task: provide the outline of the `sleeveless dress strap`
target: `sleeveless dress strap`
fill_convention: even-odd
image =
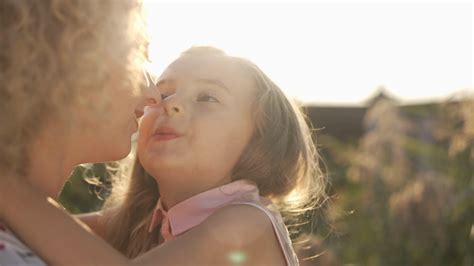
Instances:
[[[279,212],[274,210],[269,209],[269,208],[260,202],[256,202],[243,200],[237,200],[231,203],[233,205],[247,205],[255,207],[264,212],[270,220],[278,240],[286,261],[286,264],[290,266],[298,266],[299,262],[295,252],[294,252],[288,230],[287,229]]]

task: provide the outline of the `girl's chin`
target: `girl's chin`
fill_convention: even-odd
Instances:
[[[177,172],[181,172],[186,168],[178,162],[176,161],[178,160],[170,160],[172,159],[164,161],[163,160],[157,161],[152,161],[148,163],[142,161],[142,164],[144,168],[150,175],[155,176],[164,176],[179,173]]]

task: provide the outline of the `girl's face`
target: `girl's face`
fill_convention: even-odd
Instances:
[[[138,146],[138,156],[144,168],[160,182],[165,181],[162,177],[177,177],[187,185],[194,185],[201,188],[203,183],[215,185],[229,182],[232,169],[236,163],[250,139],[253,131],[253,124],[251,118],[251,106],[254,99],[254,87],[251,79],[232,59],[226,56],[194,55],[184,55],[171,64],[164,72],[159,79],[157,85],[163,97],[162,105],[147,108],[140,126]]]

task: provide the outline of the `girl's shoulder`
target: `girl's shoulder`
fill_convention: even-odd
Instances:
[[[263,212],[253,206],[245,205],[227,205],[215,211],[202,222],[173,240],[167,241],[158,248],[153,250],[136,260],[137,264],[150,264],[158,262],[169,265],[287,265],[276,236],[273,230],[271,222]]]
[[[4,226],[0,223],[0,265],[21,265],[42,266],[47,264],[43,261],[37,256],[25,245],[10,231]]]
[[[288,232],[278,211],[272,208],[272,206],[260,201],[236,201],[220,209],[203,222],[202,228],[209,233],[209,237],[214,239],[219,238],[238,249],[252,250],[250,254],[259,257],[264,263],[272,262],[271,265],[298,265],[298,261],[290,240]]]
[[[214,213],[206,220],[203,223],[216,229],[216,233],[222,230],[223,233],[228,233],[225,235],[232,235],[236,239],[249,237],[241,234],[243,232],[252,234],[252,238],[256,239],[266,232],[273,233],[272,223],[267,214],[250,204],[231,204],[221,208]]]
[[[249,205],[237,204],[232,204],[224,207],[215,212],[195,229],[203,231],[204,245],[213,246],[212,252],[218,252],[222,254],[228,254],[229,260],[237,265],[248,261],[250,265],[264,263],[270,265],[286,265],[286,261],[285,256],[282,252],[271,221],[266,214],[257,208]]]

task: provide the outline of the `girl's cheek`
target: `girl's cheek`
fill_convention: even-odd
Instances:
[[[142,118],[142,123],[146,125],[151,124],[158,119],[161,113],[159,109],[152,107],[148,107],[146,108],[145,108],[143,117]]]
[[[163,111],[159,108],[156,108],[152,107],[148,109],[147,109],[144,114],[141,120],[139,127],[139,142],[141,138],[142,139],[145,139],[152,135],[156,125],[160,122],[161,116],[163,115]]]
[[[153,120],[152,120],[150,115],[145,114],[142,118],[139,125],[139,142],[144,138],[149,135],[149,133],[153,124]]]

